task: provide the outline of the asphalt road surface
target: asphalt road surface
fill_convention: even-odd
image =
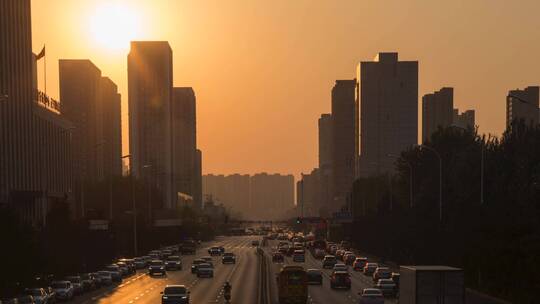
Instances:
[[[149,276],[145,270],[141,270],[131,277],[125,278],[122,284],[106,289],[102,289],[87,293],[74,299],[70,303],[84,304],[97,303],[103,304],[110,303],[130,304],[161,303],[161,292],[167,284],[182,284],[187,286],[190,291],[190,303],[224,303],[222,287],[227,280],[232,284],[232,303],[257,303],[258,259],[254,249],[250,242],[258,237],[228,237],[226,238],[218,238],[212,242],[203,243],[197,251],[196,255],[182,256],[183,270],[168,271],[166,276]],[[193,259],[208,255],[208,248],[215,245],[221,245],[225,247],[226,252],[234,252],[238,258],[236,264],[230,264],[222,265],[220,256],[214,256],[214,278],[199,278],[190,272]]]

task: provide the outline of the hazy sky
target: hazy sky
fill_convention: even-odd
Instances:
[[[89,58],[118,85],[122,95],[124,150],[128,144],[127,121],[127,40],[167,40],[174,51],[174,86],[193,86],[197,96],[198,145],[203,150],[203,173],[252,173],[261,171],[299,174],[310,171],[317,163],[317,118],[330,110],[330,92],[335,79],[354,79],[356,63],[372,59],[378,51],[398,51],[401,60],[419,60],[419,96],[448,85],[455,88],[454,104],[462,110],[475,108],[481,132],[500,134],[505,126],[505,96],[509,89],[540,84],[540,1],[536,0],[299,0],[136,0],[114,1],[92,0],[33,0],[33,50],[37,53],[45,42],[47,46],[47,92],[54,97],[58,97],[58,58]]]

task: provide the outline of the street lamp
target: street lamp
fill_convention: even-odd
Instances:
[[[408,160],[404,159],[409,169],[409,177],[410,181],[409,186],[410,204],[410,208],[413,208],[413,170],[412,165]],[[387,156],[391,158],[399,159],[400,157],[396,155],[392,154],[388,154]]]
[[[442,221],[442,158],[439,152],[438,152],[433,148],[429,146],[421,144],[422,145],[418,145],[418,147],[423,148],[432,152],[438,157],[439,161],[439,217],[441,223]]]
[[[480,179],[480,204],[483,205],[484,203],[484,155],[485,145],[483,140],[482,139],[481,146],[481,158]],[[455,128],[457,128],[466,131],[468,131],[468,129],[458,125],[453,124],[449,126]]]
[[[133,225],[133,234],[134,244],[133,242],[134,250],[134,255],[137,256],[137,246],[138,248],[137,241],[137,218],[136,213],[137,213],[136,209],[134,185],[134,181],[133,168],[134,166],[131,153],[127,155],[123,156],[122,155],[122,159],[126,158],[130,158],[129,159],[130,166],[129,164],[130,171],[132,199],[132,203]]]

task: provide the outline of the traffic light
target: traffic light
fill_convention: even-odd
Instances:
[[[303,223],[302,222],[302,218],[301,217],[297,217],[296,223],[299,224]]]

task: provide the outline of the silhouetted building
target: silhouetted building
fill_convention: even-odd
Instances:
[[[196,150],[195,165],[195,178],[194,189],[193,198],[196,206],[200,207],[198,208],[203,208],[203,200],[202,183],[203,185],[202,178],[202,151],[198,149]]]
[[[475,126],[475,110],[469,110],[465,111],[460,114],[458,109],[454,109],[453,116],[453,124],[462,128],[468,129],[469,128],[474,128]]]
[[[445,87],[433,93],[427,94],[422,97],[422,136],[424,142],[429,139],[434,132],[440,127],[443,128],[449,127],[453,122],[453,88]]]
[[[398,155],[407,148],[418,143],[418,61],[398,61],[398,53],[379,53],[373,62],[361,62],[357,69],[357,97],[360,101],[360,176],[368,176],[374,174],[393,171],[395,159],[388,157],[388,153]]]
[[[332,143],[331,176],[331,196],[333,211],[345,202],[346,195],[350,190],[355,177],[356,164],[358,156],[358,103],[355,97],[355,92],[356,80],[337,80],[332,90],[332,112],[331,116],[332,124],[332,133],[331,137]]]
[[[250,187],[252,212],[250,215],[257,219],[274,219],[283,218],[285,211],[288,210],[294,206],[294,191],[295,185],[293,175],[287,175],[260,173],[251,176],[250,183]]]
[[[173,208],[173,196],[176,197],[173,186],[172,139],[172,111],[171,107],[173,74],[172,69],[172,51],[168,43],[164,41],[136,41],[131,43],[131,48],[128,57],[128,93],[130,128],[130,150],[133,173],[136,178],[142,177],[144,168],[151,168],[155,177],[154,181],[156,186],[162,194],[165,208]]]
[[[315,217],[321,215],[322,202],[321,190],[320,169],[314,168],[311,173],[307,174],[302,174],[302,178],[299,186],[300,190],[297,189],[297,195],[299,198],[297,203],[299,207],[303,210],[303,216],[310,217]],[[298,188],[298,182],[297,185]]]
[[[319,156],[319,171],[318,171],[320,186],[320,209],[321,216],[329,216],[329,210],[334,209],[330,206],[333,202],[332,193],[332,180],[331,182],[332,174],[332,147],[333,143],[332,138],[332,114],[322,114],[318,121],[318,134]]]
[[[71,168],[71,123],[60,114],[58,101],[37,90],[36,58],[32,51],[31,22],[31,9],[30,0],[2,0],[0,6],[0,203],[6,203],[15,208],[22,220],[35,226],[45,226],[48,211],[55,202],[71,202],[72,185]]]
[[[527,124],[538,124],[540,112],[539,107],[539,86],[530,86],[522,90],[518,89],[509,91],[507,98],[506,121],[508,127],[514,120],[523,120]]]
[[[212,196],[214,200],[218,201],[223,204],[233,212],[233,215],[250,216],[251,209],[250,200],[250,176],[248,175],[235,174],[224,176],[226,175],[217,175],[209,174],[203,176],[203,196]]]
[[[172,126],[173,172],[175,192],[179,192],[193,196],[195,187],[196,170],[196,98],[193,90],[190,86],[189,88],[173,88],[172,111]]]
[[[103,129],[104,151],[104,174],[106,178],[110,178],[114,176],[122,176],[122,133],[121,110],[121,96],[118,92],[117,86],[112,80],[107,77],[101,77],[101,97],[103,108]]]

